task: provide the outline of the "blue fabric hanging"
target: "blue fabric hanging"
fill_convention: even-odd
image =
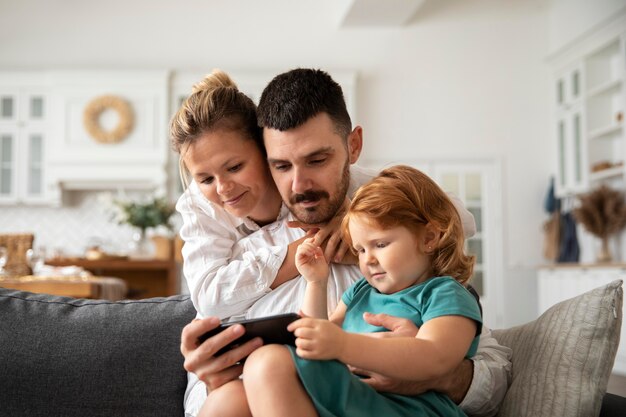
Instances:
[[[559,256],[557,262],[562,263],[569,262],[573,262],[575,263],[579,261],[580,249],[577,237],[576,223],[571,212],[561,213],[560,226],[560,245]]]
[[[555,190],[554,183],[554,177],[551,177],[549,187],[546,194],[544,201],[544,208],[547,213],[553,213],[560,210],[560,199],[556,198],[554,188]]]

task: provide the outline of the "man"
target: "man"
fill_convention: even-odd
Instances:
[[[362,148],[363,130],[359,125],[353,129],[340,86],[327,74],[319,70],[296,69],[275,77],[263,92],[258,109],[258,120],[264,131],[264,141],[271,173],[283,200],[294,218],[306,225],[324,223],[334,218],[356,187],[369,179],[367,174],[352,165],[358,160]],[[510,371],[509,350],[498,345],[488,332],[481,335],[481,345],[474,361],[466,360],[450,375],[434,381],[397,381],[362,370],[354,370],[365,376],[364,381],[380,391],[412,395],[432,389],[447,394],[470,415],[494,415],[506,391]],[[193,373],[212,390],[241,375],[241,367],[234,365],[259,346],[259,341],[251,341],[218,357],[213,356],[219,349],[242,334],[243,330],[240,326],[233,326],[196,347],[197,337],[218,325],[216,317],[192,322],[182,331],[181,350],[185,357],[185,368]],[[247,317],[256,317],[288,311],[298,311],[302,286],[301,279],[294,279],[280,286],[257,301],[247,312]],[[329,301],[334,298],[331,309],[349,284],[360,277],[357,266],[332,263],[329,284]],[[285,218],[269,235],[260,234],[239,243],[251,246],[294,240],[304,235],[300,229],[288,229]],[[383,315],[374,315],[369,319],[373,325],[382,325],[398,335],[415,335],[416,329],[403,320]],[[335,243],[329,244],[326,253],[333,253]]]

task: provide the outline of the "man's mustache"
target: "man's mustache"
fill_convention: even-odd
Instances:
[[[304,201],[308,201],[312,202],[317,201],[323,198],[329,198],[329,194],[324,191],[308,191],[302,194],[296,194],[291,197],[290,202],[291,204],[295,204],[300,203]]]

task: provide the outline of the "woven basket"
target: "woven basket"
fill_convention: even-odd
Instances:
[[[6,273],[11,276],[17,276],[28,275],[32,273],[31,268],[29,267],[26,255],[27,250],[32,248],[34,238],[34,234],[0,234],[0,246],[6,247],[8,251],[8,255],[7,262],[4,268]]]

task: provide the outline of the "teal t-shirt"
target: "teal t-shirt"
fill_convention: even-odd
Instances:
[[[381,293],[373,287],[363,278],[356,282],[343,293],[342,300],[347,306],[345,318],[342,326],[344,330],[357,333],[367,333],[389,331],[385,328],[370,325],[363,320],[363,312],[382,313],[411,320],[416,326],[420,327],[429,320],[443,316],[455,315],[469,318],[477,322],[477,333],[466,355],[467,359],[475,355],[482,326],[482,319],[477,301],[467,289],[457,281],[448,276],[431,278],[421,283],[392,294],[385,294]]]

